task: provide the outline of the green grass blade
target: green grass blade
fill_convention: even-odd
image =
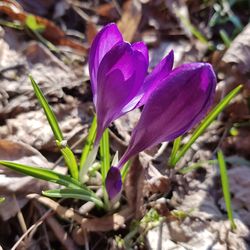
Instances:
[[[67,146],[62,146],[57,140],[57,145],[58,145],[63,156],[67,166],[68,166],[71,175],[74,179],[78,180],[79,176],[79,174],[77,162],[74,154],[70,148],[66,145]]]
[[[52,130],[58,146],[60,149],[64,158],[65,162],[68,167],[70,171],[71,176],[76,179],[78,179],[79,174],[78,170],[78,166],[74,155],[70,148],[66,145],[67,146],[63,146],[64,143],[63,136],[54,113],[48,103],[41,90],[37,84],[31,76],[30,75],[30,79],[36,95],[44,111],[49,123]]]
[[[217,162],[217,160],[207,160],[209,161],[204,161],[195,163],[189,166],[183,168],[177,171],[182,174],[186,174],[190,172],[199,168],[203,167],[203,165],[208,164],[210,165],[218,163]]]
[[[236,225],[233,218],[233,215],[231,203],[231,199],[229,186],[229,182],[226,165],[223,154],[221,150],[219,150],[217,154],[220,171],[222,187],[224,199],[225,201],[228,218],[230,221],[231,225],[231,229],[234,230],[236,229]]]
[[[24,30],[24,26],[20,23],[15,21],[13,22],[7,21],[0,19],[0,25],[15,29],[20,30]]]
[[[177,162],[181,159],[187,151],[197,139],[205,130],[215,119],[222,111],[228,104],[239,92],[242,88],[244,86],[240,85],[234,89],[217,105],[216,106],[207,116],[195,130],[188,142],[183,146],[177,154],[174,160],[173,161],[173,166],[175,166]]]
[[[90,128],[88,136],[84,147],[82,153],[80,161],[80,171],[84,165],[85,162],[89,153],[93,147],[94,142],[96,134],[97,123],[96,116],[94,116],[94,118],[92,122],[92,124]]]
[[[54,189],[56,190],[51,190],[43,191],[42,193],[47,196],[55,198],[66,198],[77,199],[81,200],[94,202],[98,207],[103,207],[103,203],[100,198],[97,197],[94,192],[81,189]]]
[[[109,148],[110,150],[109,143],[109,133],[108,129],[106,129],[103,134],[102,138],[100,142],[100,148],[101,166],[101,170],[102,180],[104,184],[105,182],[106,176],[109,170],[110,166],[110,153]]]
[[[30,79],[36,96],[44,111],[50,125],[53,132],[54,136],[59,142],[63,141],[63,136],[58,124],[57,120],[54,113],[50,107],[40,88],[39,87],[32,77],[33,76],[29,76]]]
[[[4,161],[0,161],[0,165],[2,165],[15,171],[22,173],[22,174],[31,176],[36,178],[55,183],[65,186],[69,188],[82,188],[81,184],[76,180],[72,178],[69,176],[67,176],[60,174],[48,169],[38,167],[34,167],[21,164],[12,162]]]
[[[173,166],[174,160],[179,149],[181,142],[181,136],[179,137],[174,140],[174,142],[172,150],[169,160],[169,165],[172,166]]]
[[[228,48],[229,48],[231,44],[231,41],[228,35],[224,29],[221,29],[219,32],[220,35],[223,42],[227,49]]]
[[[126,177],[129,169],[132,163],[132,160],[130,160],[126,162],[124,166],[123,166],[121,170],[122,182],[124,183]]]
[[[107,174],[110,168],[110,155],[109,136],[109,131],[110,130],[106,129],[103,134],[100,143],[100,149],[101,167],[102,184],[103,194],[105,207],[107,210],[110,206],[108,196],[105,185],[105,182]]]
[[[176,11],[177,16],[179,17],[184,27],[191,32],[193,36],[197,38],[200,42],[208,46],[208,48],[213,49],[213,46],[211,45],[206,37],[193,25],[192,24],[189,20],[178,11]]]

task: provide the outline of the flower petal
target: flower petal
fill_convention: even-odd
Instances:
[[[92,44],[89,55],[89,67],[90,75],[92,90],[94,98],[94,104],[96,104],[96,99],[97,79],[97,72],[101,61],[108,51],[110,51],[112,47],[123,40],[122,36],[116,25],[117,24],[112,23],[107,25],[96,35],[96,36]]]
[[[146,75],[147,67],[144,56],[141,52],[135,51],[132,49],[130,44],[123,42],[113,47],[104,57],[99,67],[97,79],[98,81],[98,86],[96,94],[96,107],[98,130],[97,129],[96,143],[97,143],[106,127],[114,120],[124,114],[123,109],[125,105],[131,101],[140,89]]]
[[[109,198],[111,201],[115,199],[120,193],[122,189],[122,181],[120,171],[117,167],[111,167],[108,172],[105,183],[106,188]]]
[[[132,49],[134,50],[142,53],[144,57],[147,64],[148,64],[149,58],[148,51],[147,47],[144,42],[137,42],[132,44]]]
[[[215,91],[216,79],[214,72],[211,65],[206,63],[192,63],[190,64],[182,65],[170,73],[157,87],[149,98],[145,105],[140,119],[132,133],[131,140],[128,148],[119,163],[119,168],[132,156],[147,148],[151,147],[165,141],[169,141],[174,139],[190,129],[204,117],[209,108],[212,103]]]
[[[123,110],[126,112],[130,111],[141,106],[145,104],[150,96],[153,92],[156,87],[167,77],[172,70],[173,65],[174,61],[174,53],[175,52],[171,51],[170,52],[154,69],[145,79],[145,80],[141,88],[138,93],[126,106]]]
[[[146,78],[143,84],[142,88],[143,96],[139,103],[138,103],[137,107],[144,105],[147,101],[150,96],[153,92],[156,87],[167,77],[172,70],[174,61],[174,54],[173,49],[166,57],[161,60],[161,61]]]

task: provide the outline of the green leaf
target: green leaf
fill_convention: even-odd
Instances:
[[[102,180],[104,184],[105,182],[106,176],[109,170],[110,166],[110,159],[109,142],[109,133],[108,129],[106,129],[103,134],[102,138],[100,142],[100,148],[101,166],[101,170]]]
[[[58,146],[59,146],[61,152],[63,156],[67,166],[69,167],[70,173],[73,178],[78,180],[79,176],[78,166],[76,160],[75,156],[71,149],[66,145],[67,146],[63,146],[59,143],[61,142],[56,141]]]
[[[45,26],[45,25],[37,23],[37,21],[34,15],[28,15],[25,20],[25,24],[30,30],[40,32],[44,31],[46,27]]]
[[[222,187],[224,199],[225,201],[228,218],[230,221],[231,225],[231,229],[234,230],[236,229],[236,225],[233,218],[233,215],[231,203],[231,199],[229,186],[229,182],[226,165],[223,154],[221,150],[219,150],[217,154],[220,171]]]
[[[40,88],[39,87],[32,77],[30,75],[30,79],[36,95],[44,111],[46,116],[54,135],[57,144],[61,151],[64,158],[65,162],[69,169],[70,173],[72,177],[78,180],[79,174],[78,170],[78,166],[74,155],[71,149],[66,145],[67,143],[64,139],[56,118],[54,113],[50,107]]]
[[[234,89],[217,105],[216,106],[207,116],[195,130],[192,135],[188,142],[182,147],[176,155],[175,159],[173,161],[173,166],[175,166],[177,162],[181,159],[187,151],[197,139],[207,128],[215,119],[222,111],[228,104],[238,93],[242,88],[244,86],[240,85]]]
[[[5,201],[5,197],[0,197],[0,203],[1,203]]]
[[[82,153],[80,161],[80,171],[84,165],[85,162],[90,151],[92,150],[96,134],[97,123],[96,116],[94,116],[94,118],[92,122],[92,124],[90,128],[88,136],[84,147]]]
[[[59,142],[63,141],[63,136],[58,124],[57,120],[54,113],[50,107],[40,88],[39,87],[32,77],[33,76],[29,76],[30,79],[35,93],[44,111],[49,123],[54,134],[54,136]]]
[[[69,176],[67,176],[60,174],[48,169],[38,167],[34,167],[21,164],[7,161],[0,161],[0,165],[2,165],[13,170],[21,173],[25,175],[33,176],[33,177],[62,185],[67,187],[76,189],[78,188],[82,188],[81,184],[76,180],[72,178]]]
[[[90,191],[87,191],[83,189],[54,189],[56,190],[51,190],[43,191],[43,194],[50,197],[57,198],[68,198],[77,199],[94,202],[98,207],[103,207],[103,203],[100,198],[97,197],[94,192]]]
[[[173,166],[173,163],[175,158],[180,146],[181,142],[181,136],[180,136],[174,140],[174,142],[171,154],[169,160],[169,165],[172,166]]]

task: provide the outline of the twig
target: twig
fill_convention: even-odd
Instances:
[[[83,228],[82,227],[83,233],[85,244],[85,250],[90,250],[89,245],[88,237],[87,232],[87,230]]]
[[[67,233],[68,232],[65,232],[61,225],[57,222],[57,220],[52,217],[48,217],[47,219],[46,217],[46,222],[54,233],[54,234],[56,237],[60,242],[65,249],[70,250],[75,249],[75,245],[74,243]],[[41,214],[45,212],[45,210],[40,204],[36,202],[35,205],[37,209]]]
[[[111,215],[105,217],[99,218],[93,218],[91,219],[85,218],[76,213],[72,208],[66,208],[49,198],[40,196],[41,195],[35,194],[30,194],[26,196],[31,199],[35,199],[46,206],[47,206],[57,213],[61,218],[68,220],[72,220],[81,225],[81,227],[86,229],[86,230],[95,232],[99,231],[104,231],[104,232],[112,230],[117,230],[120,228],[125,226],[125,221],[131,219],[133,216],[133,211],[131,208],[127,207],[122,210],[118,213],[115,213]]]
[[[50,210],[48,211],[34,224],[28,229],[27,230],[19,239],[11,249],[11,250],[15,250],[22,241],[32,230],[36,230],[43,222],[51,213],[52,211]]]
[[[161,221],[159,227],[159,235],[157,245],[157,250],[162,250],[162,240],[163,226],[163,221]]]

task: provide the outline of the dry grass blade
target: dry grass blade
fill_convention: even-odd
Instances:
[[[11,249],[11,250],[15,250],[26,236],[34,230],[36,230],[44,221],[51,213],[51,210],[48,211],[34,224],[28,229],[27,230],[18,240],[15,244]]]
[[[54,233],[54,234],[63,247],[67,250],[75,249],[75,245],[74,243],[67,233],[63,228],[62,225],[59,224],[55,218],[51,217],[47,217],[46,220],[46,222]],[[38,210],[41,214],[44,214],[46,211],[41,205],[37,203],[37,205],[35,202],[35,205]]]

